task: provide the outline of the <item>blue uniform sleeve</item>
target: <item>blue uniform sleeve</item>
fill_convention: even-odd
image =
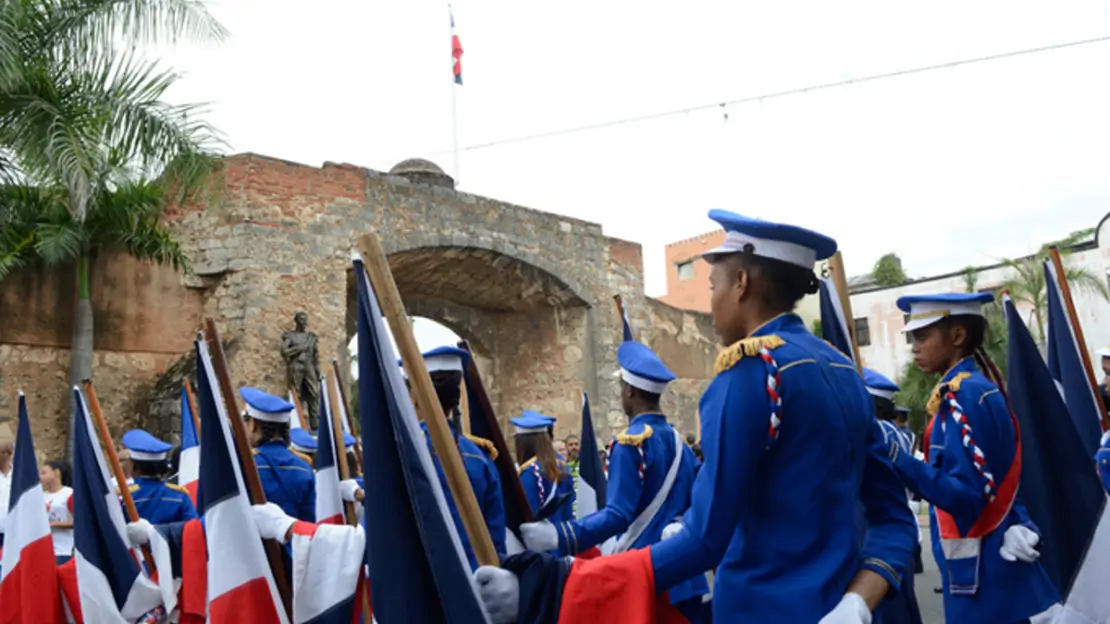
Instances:
[[[930,446],[930,454],[934,460],[931,466],[901,451],[895,454],[893,464],[906,486],[932,504],[955,517],[978,518],[988,501],[984,496],[986,481],[979,473],[974,464],[971,450],[964,446],[960,426],[945,407],[941,412],[946,422],[944,431],[940,439],[943,444],[936,444],[938,428],[942,426],[939,417],[933,426],[933,442]],[[985,423],[986,410],[976,401],[961,403],[973,432]]]
[[[1106,448],[1101,448],[1096,454],[1095,459],[1098,465],[1100,476],[1107,493],[1110,494],[1110,449]]]
[[[614,444],[608,474],[606,507],[579,520],[562,523],[558,529],[561,554],[576,555],[603,542],[607,539],[625,531],[635,518],[643,486],[639,470],[640,454],[636,446]]]
[[[527,466],[520,472],[519,477],[528,502],[531,507],[533,513],[538,512],[540,503],[537,482],[531,466]]]
[[[486,480],[486,485],[483,503],[483,513],[494,547],[498,554],[504,556],[506,552],[505,541],[506,521],[501,484],[497,469],[491,460],[484,461]]]
[[[890,583],[893,590],[900,588],[917,542],[917,524],[909,509],[904,486],[889,461],[886,438],[878,420],[872,419],[868,432],[868,452],[860,492],[860,500],[864,507],[868,526],[860,556],[861,568],[870,570],[882,576]]]
[[[704,460],[694,484],[690,507],[683,519],[685,528],[672,538],[652,546],[651,551],[657,591],[662,591],[718,565],[726,551],[738,524],[742,510],[740,501],[748,500],[756,477],[756,469],[768,445],[768,399],[763,389],[764,375],[762,363],[754,359],[745,359],[716,377],[703,395],[700,406]]]
[[[185,494],[184,499],[181,505],[180,514],[180,518],[182,521],[186,521],[198,518],[198,516],[195,507],[187,494]]]
[[[308,522],[316,522],[316,502],[315,479],[314,473],[310,470],[307,474],[306,490],[298,519]]]

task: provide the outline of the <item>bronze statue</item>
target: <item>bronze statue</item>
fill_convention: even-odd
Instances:
[[[320,392],[320,375],[317,335],[306,330],[308,319],[306,312],[300,311],[294,315],[295,330],[282,334],[281,354],[287,365],[287,378],[289,386],[296,392],[308,421],[306,425],[314,432],[318,427]]]

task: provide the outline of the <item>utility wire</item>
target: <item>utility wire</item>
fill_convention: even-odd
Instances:
[[[713,109],[799,95],[811,92],[888,79],[944,69],[1094,44],[1110,41],[1110,35],[1055,44],[912,68],[796,88],[756,95],[715,103],[653,113],[562,129],[497,140],[460,147],[460,151],[471,151],[512,144],[630,124]],[[432,155],[448,153],[454,150],[441,150]]]

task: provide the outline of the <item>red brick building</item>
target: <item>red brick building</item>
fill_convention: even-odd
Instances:
[[[667,294],[659,299],[664,302],[681,309],[709,312],[710,308],[709,274],[710,268],[708,263],[699,261],[701,254],[723,243],[725,236],[724,230],[718,230],[665,245],[665,257],[667,276]]]

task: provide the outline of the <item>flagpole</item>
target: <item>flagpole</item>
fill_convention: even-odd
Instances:
[[[1110,419],[1094,374],[1092,364],[1070,290],[1062,260],[1058,248],[1053,246],[1049,251],[1055,270],[1057,283],[1064,303],[1065,311],[1069,317],[1086,374],[1100,412],[1103,431],[1110,429]]]
[[[451,86],[452,92],[452,124],[453,146],[453,161],[454,185],[458,189],[459,181],[459,158],[458,135],[457,110],[457,85],[453,82]]]
[[[851,305],[846,274],[841,253],[837,251],[828,261],[828,267],[837,291],[852,347],[852,352],[857,370],[862,374],[862,364]]]
[[[194,424],[196,434],[199,442],[201,437],[201,432],[199,420],[199,413],[197,410],[195,397],[190,382],[186,378],[183,382],[187,401]]]

